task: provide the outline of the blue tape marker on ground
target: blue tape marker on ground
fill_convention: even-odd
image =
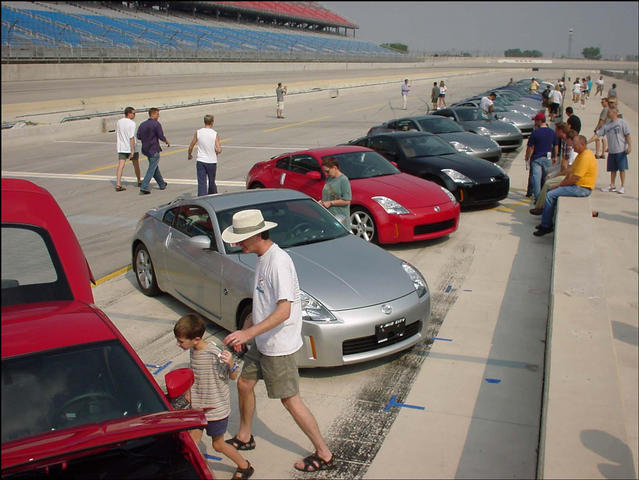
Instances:
[[[425,407],[401,403],[397,403],[396,400],[397,396],[393,396],[389,401],[384,410],[384,411],[388,411],[394,406],[408,408],[416,409],[421,410],[425,410]]]
[[[214,460],[217,461],[221,461],[222,459],[223,458],[207,454],[204,454],[203,456],[208,459]]]
[[[157,369],[154,373],[154,375],[157,375],[159,373],[172,363],[172,361],[168,361],[167,363]]]
[[[451,339],[436,337],[431,338],[434,340],[443,341],[452,342],[452,339]]]
[[[500,379],[492,378],[485,378],[486,382],[496,384],[496,383],[500,383],[501,381]]]
[[[452,289],[452,286],[450,285],[449,284],[445,291],[445,293],[449,293]]]

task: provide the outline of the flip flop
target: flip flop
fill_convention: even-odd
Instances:
[[[225,443],[227,443],[234,447],[237,450],[242,450],[242,451],[255,449],[255,442],[252,434],[248,442],[244,442],[240,440],[235,435],[233,438],[225,440]]]
[[[115,188],[116,193],[117,192],[124,191],[126,190],[126,188],[119,185],[118,184]]]

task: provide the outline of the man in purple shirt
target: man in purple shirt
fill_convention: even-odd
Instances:
[[[534,197],[534,201],[537,201],[546,176],[546,171],[555,163],[558,152],[558,140],[554,130],[547,126],[545,114],[540,112],[533,117],[535,128],[529,137],[525,157],[526,163],[530,165],[529,186]]]
[[[162,127],[158,120],[160,113],[159,108],[150,108],[148,112],[149,118],[138,126],[137,138],[142,142],[142,153],[148,158],[149,164],[147,171],[142,182],[140,192],[143,194],[150,194],[149,185],[151,178],[154,177],[161,191],[165,189],[167,185],[162,176],[159,167],[160,152],[162,151],[159,142],[160,139],[170,148],[170,143],[165,137],[163,133]]]

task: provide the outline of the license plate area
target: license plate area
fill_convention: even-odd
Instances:
[[[375,326],[375,332],[377,343],[382,343],[388,341],[397,337],[401,337],[404,335],[406,326],[406,320],[404,317],[381,324]]]

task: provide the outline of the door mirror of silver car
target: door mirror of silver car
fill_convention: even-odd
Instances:
[[[208,236],[204,235],[197,235],[191,238],[190,237],[189,242],[193,247],[203,249],[210,249],[211,247],[211,240]]]

